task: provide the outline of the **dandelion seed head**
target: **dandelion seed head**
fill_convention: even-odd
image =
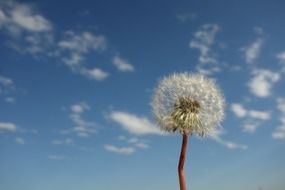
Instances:
[[[181,73],[177,73],[163,78],[159,83],[158,87],[155,90],[152,102],[152,107],[154,116],[159,126],[164,130],[170,132],[178,132],[182,134],[191,134],[195,133],[201,136],[205,136],[216,131],[224,117],[225,100],[219,88],[212,79],[207,78],[204,76],[199,74]]]

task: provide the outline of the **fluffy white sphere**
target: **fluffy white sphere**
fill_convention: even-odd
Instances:
[[[157,122],[163,130],[170,132],[178,132],[182,134],[191,134],[195,133],[201,136],[204,136],[216,131],[224,117],[225,100],[219,88],[214,81],[199,74],[181,73],[179,74],[173,74],[162,79],[155,91],[152,102],[153,113]]]

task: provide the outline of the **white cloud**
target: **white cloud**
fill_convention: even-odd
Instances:
[[[17,144],[24,145],[26,142],[23,138],[19,137],[18,136],[15,140]]]
[[[118,111],[114,111],[109,114],[110,119],[117,123],[124,129],[128,131],[129,133],[137,135],[156,134],[161,134],[160,130],[159,129],[156,125],[152,123],[145,117],[140,117],[130,113],[122,112]]]
[[[36,32],[50,31],[52,28],[52,26],[50,22],[45,18],[43,16],[36,13],[29,6],[22,4],[15,4],[11,11],[11,15],[10,22],[11,22],[21,28],[29,31]]]
[[[2,94],[5,98],[6,102],[12,103],[14,102],[14,98],[9,96],[12,94],[10,93],[12,92],[16,89],[15,88],[13,80],[7,77],[1,76],[0,74],[0,96],[2,96]]]
[[[285,51],[283,52],[282,52],[278,54],[276,55],[278,56],[276,56],[278,60],[279,60],[283,67],[282,70],[282,72],[285,72]]]
[[[231,105],[231,109],[237,117],[241,118],[246,116],[247,114],[247,110],[240,104],[234,103],[232,104]]]
[[[248,122],[250,123],[245,123],[244,126],[243,130],[244,132],[253,133],[256,131],[259,126],[259,123],[253,122]]]
[[[93,80],[101,81],[107,78],[110,74],[107,72],[90,64],[87,64],[88,58],[96,53],[101,53],[107,50],[107,41],[104,35],[98,35],[86,30],[76,32],[73,30],[69,30],[63,33],[63,36],[56,37],[57,33],[62,33],[61,31],[57,32],[54,30],[52,22],[45,17],[36,10],[36,7],[26,3],[18,3],[14,1],[0,1],[0,32],[3,32],[8,35],[4,43],[11,48],[21,54],[29,54],[36,58],[41,57],[50,58],[54,58],[59,60],[70,68],[72,72],[82,75]],[[126,72],[134,72],[134,67],[129,62],[116,55],[112,63],[121,71]],[[112,51],[110,56],[113,56]]]
[[[231,111],[239,118],[245,118],[246,120],[243,127],[244,132],[254,133],[259,126],[260,126],[261,122],[267,121],[267,120],[271,119],[271,115],[270,111],[260,111],[258,110],[246,109],[242,104],[234,103],[232,104],[231,105]]]
[[[279,140],[285,139],[285,99],[283,98],[278,98],[277,101],[277,107],[280,112],[280,125],[277,127],[275,129],[272,134],[272,138]]]
[[[15,124],[14,123],[4,122],[0,122],[0,133],[2,131],[6,131],[15,132],[17,128]]]
[[[85,31],[80,33],[76,33],[72,31],[67,31],[65,34],[64,39],[58,42],[58,47],[62,50],[66,50],[83,54],[86,53],[88,53],[93,50],[103,50],[105,49],[107,45],[105,37],[101,35],[97,35],[90,33],[92,32]]]
[[[135,152],[139,149],[145,149],[149,148],[149,145],[147,143],[136,137],[126,138],[128,137],[123,136],[119,136],[117,140],[119,140],[121,145],[122,142],[127,145],[123,146],[120,146],[109,144],[104,145],[104,148],[108,151],[113,152],[118,154],[129,155],[133,154]]]
[[[90,109],[89,105],[85,102],[80,102],[80,103],[72,105],[70,108],[71,112],[80,114],[81,113],[82,113]]]
[[[79,137],[88,137],[92,134],[96,133],[96,129],[98,126],[95,122],[91,121],[86,121],[88,120],[84,119],[82,115],[91,108],[90,107],[86,102],[81,102],[70,106],[70,112],[71,110],[70,116],[69,114],[71,120],[74,124],[75,125],[72,130],[64,130],[63,134],[64,133],[68,133],[72,132],[76,133]]]
[[[146,149],[149,148],[149,144],[140,139],[136,137],[132,137],[128,139],[124,136],[120,136],[119,135],[118,140],[123,141],[131,145],[134,149],[138,148],[142,149]]]
[[[88,69],[84,68],[86,69],[81,70],[81,73],[91,79],[93,79],[99,81],[105,80],[109,75],[110,74],[98,68]]]
[[[269,120],[271,117],[270,112],[266,111],[260,111],[254,110],[250,110],[248,113],[251,118],[262,120]]]
[[[252,63],[259,57],[260,53],[263,43],[263,39],[261,38],[257,38],[254,42],[247,46],[243,48],[242,49],[243,53],[244,51],[244,57],[246,62],[250,64]]]
[[[51,22],[37,11],[34,6],[28,4],[22,3],[18,3],[14,1],[0,1],[0,32],[2,31],[9,36],[4,41],[5,44],[16,51],[21,54],[29,54],[33,56],[43,55],[48,54],[51,48],[53,41],[53,27]]]
[[[0,85],[6,87],[14,86],[13,85],[13,80],[11,79],[0,75]]]
[[[113,58],[113,64],[116,66],[119,71],[126,72],[133,72],[134,70],[134,66],[132,65],[126,60],[117,55]]]
[[[85,61],[89,54],[100,51],[104,51],[107,46],[106,38],[102,35],[96,35],[88,31],[78,32],[69,31],[65,32],[63,37],[60,37],[58,42],[53,41],[55,33],[51,22],[46,18],[35,10],[35,7],[30,6],[29,4],[19,3],[12,1],[0,2],[0,3],[0,31],[5,31],[13,38],[8,38],[6,44],[11,48],[21,54],[30,54],[36,57],[43,56],[51,57],[60,59],[65,64],[74,72],[95,80],[103,80],[110,74],[100,69],[96,68],[90,69],[85,66]]]
[[[256,96],[262,98],[267,97],[271,95],[272,88],[274,84],[280,80],[280,74],[276,72],[271,71],[267,69],[254,69],[252,73],[253,76],[252,77],[248,84],[247,84],[250,89],[250,92]]]
[[[199,58],[199,63],[197,66],[198,71],[204,74],[211,74],[215,72],[219,72],[221,70],[220,69],[217,64],[218,62],[212,49],[213,44],[214,46],[216,35],[220,30],[220,29],[219,25],[215,24],[206,24],[201,26],[199,30],[194,33],[194,35],[193,39],[189,42],[189,47],[193,49],[198,49],[200,53]]]
[[[110,75],[106,72],[99,68],[94,68],[90,69],[85,66],[86,64],[85,60],[88,55],[95,52],[104,51],[107,46],[106,38],[101,35],[96,35],[90,32],[86,31],[76,33],[72,31],[66,31],[63,39],[58,42],[58,46],[59,50],[58,54],[60,55],[61,59],[73,72],[78,73],[87,77],[88,78],[96,80],[101,81],[105,79]]]
[[[0,4],[0,25],[14,35],[19,35],[22,31],[33,32],[48,32],[52,30],[53,28],[51,22],[42,15],[38,13],[37,12],[34,7],[30,6],[27,4],[22,3],[18,3],[14,1],[1,1]]]
[[[105,147],[104,148],[108,151],[113,152],[119,154],[126,155],[130,155],[134,153],[135,151],[136,150],[132,147],[119,147],[112,145],[107,144],[103,146]]]
[[[277,106],[278,110],[279,110],[283,113],[285,114],[285,99],[281,98],[278,98],[277,101]]]
[[[277,60],[278,58],[281,62],[285,62],[285,51],[283,52],[282,52],[278,54],[277,54],[276,58],[277,56]]]
[[[239,149],[246,150],[248,148],[247,145],[243,144],[236,143],[231,141],[225,140],[221,137],[225,132],[220,130],[215,133],[211,134],[210,137],[212,139],[218,143],[228,148],[229,149]]]
[[[140,140],[139,138],[133,137],[134,138],[130,138],[130,139],[126,141],[129,143],[133,145],[138,148],[145,149],[146,149],[150,146],[148,144]]]
[[[284,126],[280,126],[276,128],[274,132],[272,134],[272,138],[274,139],[281,140],[285,139],[285,124]]]
[[[234,103],[232,104],[231,105],[231,109],[236,116],[240,118],[248,117],[254,119],[265,120],[269,120],[271,118],[270,113],[269,111],[265,111],[251,110],[244,108],[242,104]]]

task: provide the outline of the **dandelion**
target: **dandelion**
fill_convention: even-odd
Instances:
[[[212,133],[215,133],[224,117],[225,100],[220,90],[213,80],[209,79],[202,75],[198,74],[181,73],[179,74],[174,74],[164,78],[160,81],[158,86],[155,91],[152,102],[153,113],[156,120],[161,129],[168,132],[176,132],[181,134],[183,138],[178,168],[180,190],[186,190],[186,184],[183,169],[184,171],[184,162],[185,162],[187,146],[189,137],[194,134],[204,137]]]

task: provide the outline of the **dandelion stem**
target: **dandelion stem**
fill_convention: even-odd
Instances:
[[[184,165],[186,157],[187,146],[188,142],[188,135],[184,134],[183,133],[183,138],[182,143],[180,157],[178,167],[179,182],[180,186],[180,190],[186,190],[186,185],[184,173]]]

